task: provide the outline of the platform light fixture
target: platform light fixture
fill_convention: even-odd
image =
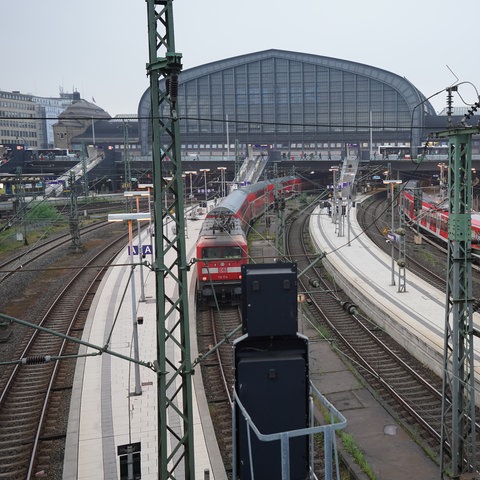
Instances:
[[[132,309],[133,331],[134,354],[135,366],[135,395],[141,395],[142,392],[140,378],[139,355],[138,327],[137,322],[136,296],[134,271],[135,265],[134,261],[133,238],[133,221],[146,221],[150,219],[149,213],[140,212],[136,213],[130,213],[108,214],[108,222],[113,222],[128,221],[129,244],[131,271],[131,295]]]
[[[338,187],[337,182],[337,173],[341,169],[337,166],[332,166],[328,169],[333,175],[333,206],[332,219],[332,223],[336,224],[337,222],[337,217],[338,211],[337,213],[338,203],[338,195],[337,191]]]
[[[396,179],[389,179],[387,180],[383,180],[383,184],[390,185],[390,190],[391,212],[391,234],[395,236],[394,209],[394,189],[395,185],[399,185],[402,184],[402,180]],[[391,240],[391,285],[395,287],[395,268],[394,249],[394,245],[395,241]]]
[[[140,209],[139,202],[140,197],[150,197],[150,193],[147,191],[124,191],[124,197],[134,197],[136,201],[136,209],[137,213],[140,213]],[[143,265],[143,261],[140,264],[140,284],[141,290],[140,301],[145,302],[144,282]],[[138,239],[139,255],[142,255],[142,243],[141,234],[140,221],[137,221],[137,233]],[[151,227],[151,215],[150,217],[150,229]],[[149,202],[150,205],[150,199]]]
[[[148,193],[148,212],[150,216],[149,223],[149,231],[150,245],[152,245],[152,264],[154,259],[153,248],[153,241],[152,239],[153,235],[153,231],[151,209],[151,190],[153,190],[154,186],[151,182],[146,184],[140,184],[139,183],[138,188],[142,190],[147,189]]]
[[[225,172],[227,169],[227,167],[221,166],[216,168],[218,169],[216,170],[220,170],[221,176],[221,196],[222,198],[226,196],[225,179]]]
[[[205,203],[206,203],[205,207],[207,208],[208,197],[207,190],[207,172],[210,172],[210,169],[200,169],[200,172],[203,172],[204,174],[205,195]]]
[[[442,162],[437,165],[440,169],[440,182],[439,180],[440,186],[440,192],[441,202],[447,195],[447,185],[445,177],[445,172],[448,167],[449,166],[445,163]]]
[[[191,203],[193,200],[193,184],[192,175],[197,175],[197,171],[193,171],[185,171],[185,174],[189,175],[190,181],[190,198],[189,196]]]

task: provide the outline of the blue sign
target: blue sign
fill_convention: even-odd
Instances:
[[[153,254],[153,250],[152,245],[142,245],[142,255],[151,254]],[[134,245],[133,248],[133,255],[137,255],[139,254],[138,245]],[[127,247],[128,255],[131,255],[130,246]]]
[[[142,251],[143,255],[152,254],[153,254],[153,250],[152,245],[142,245]]]

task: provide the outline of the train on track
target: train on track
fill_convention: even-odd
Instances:
[[[440,201],[436,201],[434,197],[429,195],[422,195],[420,188],[410,188],[408,185],[400,191],[398,201],[400,211],[406,220],[418,226],[419,229],[441,241],[446,243],[448,239],[448,204],[446,200]],[[472,252],[477,259],[480,258],[480,213],[472,211],[471,216],[471,236]]]
[[[300,177],[291,176],[272,180],[262,181],[252,185],[234,190],[207,213],[196,244],[197,271],[197,298],[199,302],[209,304],[217,302],[222,303],[239,304],[241,299],[241,266],[249,262],[249,257],[247,241],[247,234],[250,227],[255,221],[277,202],[282,202],[286,199],[302,191],[303,181]]]

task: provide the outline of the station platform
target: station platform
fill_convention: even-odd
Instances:
[[[140,367],[139,381],[136,376],[133,362],[107,354],[78,358],[74,381],[67,436],[63,480],[74,480],[120,479],[120,464],[117,450],[119,446],[141,442],[141,479],[146,480],[158,479],[157,416],[157,387],[156,374],[148,368]],[[136,296],[131,295],[131,284],[126,284],[131,271],[129,253],[126,247],[116,260],[103,279],[89,313],[82,340],[97,346],[108,345],[109,349],[130,358],[134,357],[132,332],[133,328],[132,297],[137,299],[136,317],[143,317],[143,324],[138,325],[139,360],[152,363],[156,358],[156,322],[155,275],[150,269],[143,267],[145,301],[138,301],[142,294],[140,286],[140,267],[135,268],[135,286]],[[195,479],[204,479],[207,471],[211,480],[227,480],[215,437],[203,389],[200,368],[193,378]],[[195,255],[195,244],[205,215],[199,215],[196,220],[188,220],[186,227],[186,241],[187,261]],[[190,288],[189,315],[192,346],[191,351],[192,359],[197,357],[196,345],[194,268],[188,274]],[[167,279],[165,288],[172,296],[177,284]],[[142,245],[150,244],[149,234],[145,230],[142,234]],[[94,353],[93,349],[81,346],[79,355]],[[141,387],[141,395],[134,395],[138,380]]]
[[[338,228],[324,208],[317,207],[310,219],[310,228],[312,239],[318,250],[326,254],[324,263],[334,276],[336,282],[344,289],[354,302],[414,356],[441,377],[443,373],[444,340],[446,295],[409,271],[407,264],[404,284],[401,289],[397,263],[394,264],[394,281],[392,285],[392,260],[390,256],[380,251],[361,229],[356,218],[356,210],[361,207],[361,198],[351,212],[349,226],[345,218],[341,236],[338,235]],[[480,341],[477,337],[474,341],[475,355],[475,364],[479,365],[480,356],[479,351]],[[480,325],[480,315],[474,312],[474,324]],[[480,367],[476,367],[477,377],[480,372]]]

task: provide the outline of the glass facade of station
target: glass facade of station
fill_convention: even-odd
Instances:
[[[179,97],[179,108],[182,149],[195,154],[216,154],[225,155],[227,150],[231,150],[236,139],[242,148],[247,144],[267,144],[278,150],[291,152],[297,150],[321,152],[333,150],[346,143],[366,145],[371,141],[379,145],[388,142],[410,144],[413,124],[413,144],[419,144],[424,117],[435,113],[428,101],[419,106],[426,98],[406,79],[384,70],[352,62],[313,55],[273,50],[269,50],[216,62],[184,71],[180,74]],[[142,98],[139,109],[139,119],[150,109],[148,90]],[[145,133],[149,127],[145,122],[139,129]],[[150,136],[142,135],[147,143]]]

